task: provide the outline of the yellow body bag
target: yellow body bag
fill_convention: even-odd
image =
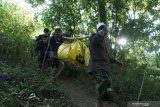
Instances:
[[[61,45],[60,46],[58,50],[58,58],[62,60],[70,60],[73,64],[77,64],[83,66],[88,66],[89,60],[90,55],[88,47],[82,42],[79,40],[77,40],[71,43],[64,43]]]

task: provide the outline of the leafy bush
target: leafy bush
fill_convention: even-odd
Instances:
[[[67,101],[65,101],[66,99],[63,92],[58,86],[55,81],[53,76],[49,76],[45,71],[45,73],[39,70],[37,70],[33,68],[23,68],[23,66],[16,66],[12,67],[8,65],[5,63],[1,62],[0,65],[0,76],[5,74],[6,75],[10,75],[11,79],[12,80],[6,81],[8,80],[1,80],[0,85],[0,103],[1,107],[11,107],[24,106],[31,107],[29,106],[46,105],[51,105],[54,107],[65,107],[67,106],[72,107],[73,105]]]
[[[32,19],[28,16],[31,14],[27,13],[24,14],[23,10],[19,8],[13,4],[9,4],[1,2],[2,3],[0,9],[0,30],[0,49],[1,53],[0,54],[0,58],[3,59],[8,60],[13,63],[26,63],[26,62],[31,60],[31,55],[33,51],[34,42],[29,35],[34,31],[34,27]]]

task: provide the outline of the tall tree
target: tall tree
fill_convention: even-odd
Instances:
[[[99,13],[100,21],[101,22],[107,23],[106,22],[106,9],[105,4],[106,6],[105,0],[98,0]]]

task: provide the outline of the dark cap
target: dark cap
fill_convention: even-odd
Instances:
[[[49,31],[49,29],[48,28],[44,28],[44,33],[48,33]]]
[[[55,32],[62,32],[61,28],[57,28],[56,27]]]

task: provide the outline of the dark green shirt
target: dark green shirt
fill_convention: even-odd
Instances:
[[[104,70],[107,71],[109,70],[109,66],[111,62],[110,59],[110,53],[109,55],[110,51],[109,53],[110,49],[110,45],[109,40],[107,37],[107,36],[104,35],[97,32],[97,33],[92,34],[89,39],[89,47],[90,53],[89,68],[89,72],[93,72],[98,69]]]

